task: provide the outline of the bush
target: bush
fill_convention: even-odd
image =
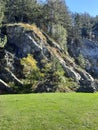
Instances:
[[[32,85],[31,84],[17,85],[13,82],[9,82],[9,86],[12,88],[13,92],[13,93],[17,94],[17,93],[19,94],[22,93],[20,94],[25,93],[31,93],[32,91]]]
[[[78,58],[77,56],[77,61],[81,68],[85,68],[86,64],[86,60],[84,58],[82,54],[79,54]]]
[[[2,36],[0,38],[0,47],[2,48],[6,45],[7,41],[7,36],[2,34]]]
[[[21,59],[21,63],[23,66],[23,72],[25,76],[25,80],[24,78],[23,81],[24,85],[28,86],[28,85],[32,86],[32,91],[38,83],[38,82],[42,80],[43,76],[43,75],[40,70],[37,66],[37,63],[35,59],[29,54],[28,55],[26,58]]]

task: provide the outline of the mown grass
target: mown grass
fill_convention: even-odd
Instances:
[[[0,130],[98,130],[98,93],[93,94],[75,93],[58,93],[52,94],[38,94],[18,95],[1,95],[0,98]]]

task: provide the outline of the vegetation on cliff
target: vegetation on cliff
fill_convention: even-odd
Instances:
[[[80,48],[85,49],[83,46],[83,39],[95,40],[93,35],[94,35],[95,24],[97,27],[97,17],[93,18],[88,13],[80,14],[76,13],[74,14],[70,12],[66,4],[65,0],[47,0],[42,2],[35,0],[13,0],[15,1],[7,0],[1,0],[0,5],[0,43],[1,53],[5,55],[0,60],[1,72],[0,79],[4,81],[8,84],[13,88],[15,93],[30,92],[44,92],[67,91],[77,91],[78,88],[83,85],[83,89],[85,86],[89,87],[90,92],[94,92],[96,88],[95,81],[94,82],[95,75],[95,71],[90,72],[93,63],[90,58],[87,58],[84,53]],[[88,63],[90,68],[88,71]],[[9,78],[4,78],[5,76]],[[11,82],[12,78],[14,80]],[[10,76],[12,77],[10,80]],[[96,62],[97,65],[97,59]]]

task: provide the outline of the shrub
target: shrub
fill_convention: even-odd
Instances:
[[[7,36],[5,36],[7,35],[3,36],[3,33],[2,36],[0,38],[0,47],[2,47],[2,48],[6,45],[7,41]]]
[[[81,68],[85,68],[86,64],[86,60],[84,58],[82,54],[79,54],[78,58],[77,56],[77,61]]]
[[[23,79],[24,84],[27,86],[27,85],[31,85],[32,87],[32,91],[36,85],[36,83],[37,85],[39,81],[42,80],[43,76],[43,74],[39,71],[41,70],[37,67],[37,63],[35,59],[29,54],[28,55],[26,58],[21,59],[21,63],[23,66],[23,72],[25,76],[25,79]]]

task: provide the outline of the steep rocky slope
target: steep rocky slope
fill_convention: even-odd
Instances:
[[[81,39],[79,44],[75,44],[73,43],[69,45],[69,50],[71,54],[71,55],[78,63],[79,58],[81,58],[81,60],[80,65],[82,63],[83,66],[82,67],[96,79],[98,78],[98,42],[89,40],[90,39]]]
[[[23,72],[23,67],[20,62],[21,58],[23,58],[27,56],[29,54],[33,56],[36,60],[38,64],[39,68],[41,66],[41,62],[43,59],[47,62],[51,62],[51,61],[54,57],[58,59],[59,62],[62,66],[66,74],[66,76],[71,78],[80,86],[77,90],[77,91],[94,92],[96,89],[94,78],[84,69],[80,68],[69,55],[64,52],[59,45],[59,44],[52,40],[47,34],[42,31],[41,31],[34,25],[25,24],[19,23],[21,24],[9,24],[2,28],[1,32],[2,34],[7,36],[7,43],[3,49],[1,47],[0,52],[0,80],[2,80],[2,84],[6,86],[5,83],[8,84],[13,81],[16,85],[22,86],[23,84],[21,80],[24,77]],[[72,53],[76,54],[77,51],[76,52],[72,51]],[[77,50],[78,49],[76,47],[75,50]],[[10,86],[7,87],[10,88]]]

